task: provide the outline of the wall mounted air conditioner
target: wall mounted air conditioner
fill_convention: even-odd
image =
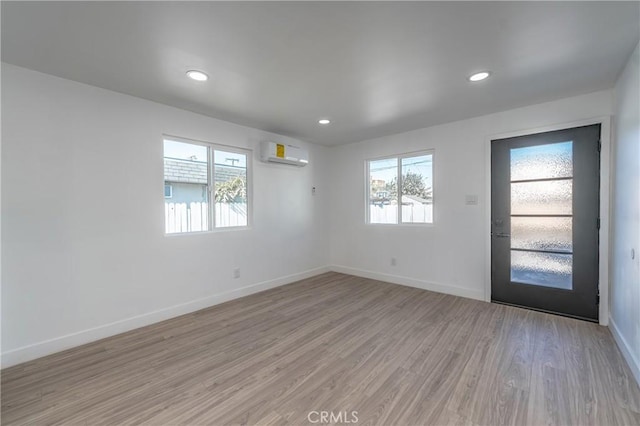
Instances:
[[[261,160],[264,162],[273,162],[293,165],[298,166],[304,166],[308,164],[308,150],[296,146],[266,141],[261,143]]]

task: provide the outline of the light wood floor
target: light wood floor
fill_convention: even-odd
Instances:
[[[333,273],[328,273],[33,361],[2,371],[2,424],[307,424],[309,411],[332,411],[336,414],[357,411],[358,425],[373,424],[396,425],[503,425],[591,425],[640,424],[640,393],[607,328],[590,323]]]

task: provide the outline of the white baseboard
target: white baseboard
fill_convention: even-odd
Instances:
[[[3,368],[12,366],[104,338],[112,336],[182,315],[197,311],[218,304],[304,279],[330,271],[328,267],[317,268],[251,285],[173,306],[81,331],[25,346],[2,353],[0,363]]]
[[[364,270],[338,265],[330,265],[329,268],[332,271],[386,282],[418,288],[431,291],[453,295],[473,299],[484,301],[484,288],[478,289],[470,289],[451,285],[441,284],[431,282],[408,277]]]
[[[640,362],[633,353],[628,343],[624,337],[621,333],[613,318],[609,317],[609,328],[614,338],[633,374],[638,385],[640,385]]]

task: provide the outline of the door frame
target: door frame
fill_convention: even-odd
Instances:
[[[485,177],[485,218],[484,222],[485,244],[485,285],[484,298],[485,302],[491,302],[491,179],[492,175],[491,164],[491,140],[510,138],[597,124],[601,124],[600,181],[600,204],[599,209],[600,219],[599,242],[599,289],[600,293],[599,320],[600,325],[607,326],[609,322],[609,273],[610,251],[610,223],[611,147],[611,116],[601,116],[589,119],[553,124],[540,127],[516,130],[498,134],[487,135],[485,139],[485,168],[487,172]]]

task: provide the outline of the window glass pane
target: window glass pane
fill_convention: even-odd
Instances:
[[[216,227],[223,227],[244,226],[248,226],[247,203],[247,157],[245,154],[223,151],[215,149],[214,154],[215,209],[215,221]]]
[[[511,160],[511,181],[552,178],[573,177],[573,162],[572,141],[567,142],[539,145],[521,148],[515,148],[510,150]]]
[[[572,214],[572,180],[560,180],[556,181],[527,182],[517,183],[511,183],[511,214],[544,214],[548,215],[561,214]]]
[[[432,199],[432,155],[424,155],[422,156],[404,158],[401,160],[402,170],[402,222],[407,223],[432,223],[432,212],[433,208]]]
[[[572,289],[572,255],[568,254],[558,254],[518,251],[511,250],[511,281],[513,282],[565,289]]]
[[[572,217],[511,217],[511,248],[572,252]]]
[[[369,219],[371,223],[393,224],[398,223],[397,212],[398,214],[397,197],[398,158],[387,159],[377,160],[369,162]]]
[[[165,197],[167,193],[167,186],[170,185],[170,198],[165,199],[165,232],[170,233],[192,232],[209,230],[209,204],[207,187],[208,177],[208,148],[205,146],[168,140],[164,140],[164,167]]]

